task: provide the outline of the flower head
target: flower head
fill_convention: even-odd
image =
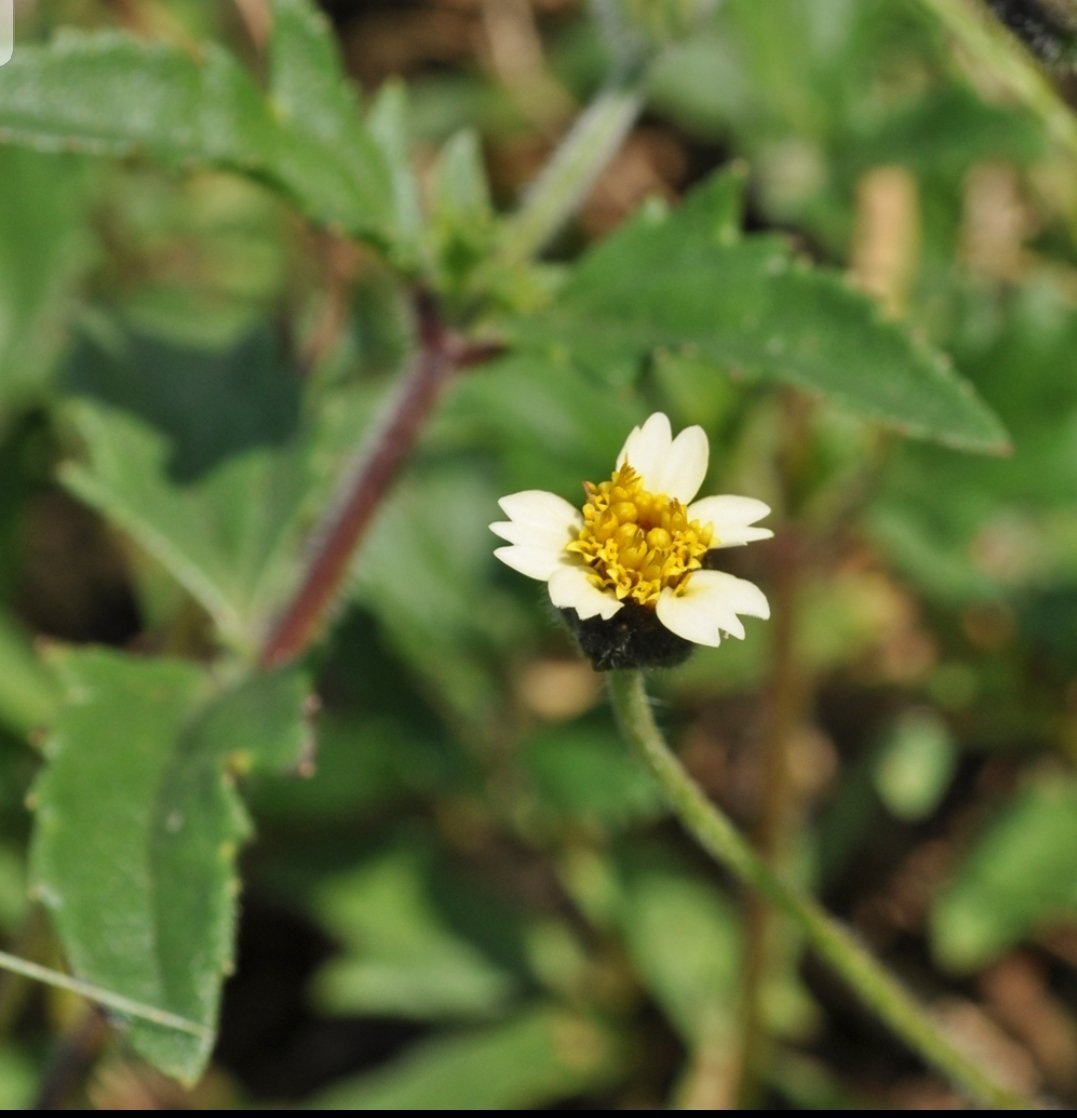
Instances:
[[[565,613],[584,649],[598,669],[679,663],[695,644],[718,646],[723,633],[743,639],[745,631],[738,615],[769,618],[768,601],[755,584],[709,567],[709,556],[715,550],[772,537],[770,529],[752,526],[771,511],[761,500],[728,494],[694,500],[708,468],[709,446],[701,426],[688,427],[674,439],[668,417],[657,412],[628,436],[609,481],[585,484],[587,499],[581,511],[553,493],[533,489],[503,497],[499,503],[508,518],[489,527],[509,544],[495,549],[496,557],[526,576],[547,582],[551,602]]]

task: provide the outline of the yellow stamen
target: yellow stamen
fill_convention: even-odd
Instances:
[[[681,594],[687,585],[691,572],[701,567],[703,554],[713,545],[713,526],[688,519],[686,508],[678,499],[644,490],[640,476],[626,462],[606,483],[584,485],[589,499],[583,508],[584,523],[577,537],[566,549],[579,554],[591,569],[591,581],[600,589],[613,592],[620,601],[627,599],[653,607],[666,586]]]

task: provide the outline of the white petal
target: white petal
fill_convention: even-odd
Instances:
[[[537,490],[530,490],[509,495],[500,499],[498,504],[513,522],[550,530],[557,528],[567,531],[571,528],[577,530],[582,524],[582,514],[567,501],[554,493]]]
[[[547,581],[555,571],[566,562],[566,554],[563,548],[546,548],[539,546],[515,545],[496,548],[493,554],[504,563],[525,576],[535,579]]]
[[[511,519],[490,524],[491,531],[514,546],[495,550],[495,555],[508,565],[529,577],[545,580],[559,564],[566,560],[565,547],[578,532],[582,521],[581,513],[561,497],[545,491],[533,490],[513,494],[499,500],[499,504]]]
[[[692,426],[682,431],[673,442],[665,459],[658,472],[658,476],[653,478],[647,474],[643,474],[645,488],[674,497],[685,503],[689,503],[699,490],[707,471],[709,456],[709,442],[701,426]]]
[[[705,593],[710,597],[721,598],[735,613],[765,619],[770,618],[770,607],[765,595],[754,583],[721,571],[698,571],[693,574],[687,592]]]
[[[618,468],[627,461],[641,476],[645,488],[652,492],[670,495],[686,503],[697,493],[706,473],[709,457],[709,444],[705,433],[699,425],[687,428],[674,439],[669,419],[662,413],[655,413],[640,427],[635,428],[628,437],[617,461]]]
[[[684,592],[679,595],[667,588],[660,596],[656,609],[659,620],[669,629],[683,638],[703,645],[718,646],[721,632],[743,639],[745,629],[736,614],[743,614],[764,618],[769,617],[769,605],[763,593],[752,583],[723,572],[697,571],[692,576]]]
[[[748,543],[772,538],[774,534],[770,529],[746,526],[744,527],[731,527],[717,528],[715,539],[711,546],[712,550],[735,546],[740,546]]]
[[[540,526],[512,521],[504,521],[489,524],[490,531],[510,543],[552,549],[562,549],[578,534],[578,529],[572,526],[550,527]]]
[[[714,524],[716,529],[750,525],[770,514],[771,510],[765,503],[755,498],[733,495],[723,495],[703,498],[691,504],[688,510],[690,518]]]
[[[754,498],[732,495],[723,495],[704,498],[689,505],[688,518],[711,524],[715,533],[714,549],[742,545],[755,541],[771,538],[774,534],[770,529],[748,526],[770,513],[770,508],[765,503]]]
[[[673,441],[670,421],[664,413],[653,413],[641,427],[635,427],[628,437],[617,460],[618,469],[626,462],[644,478],[644,484],[648,487],[651,478],[659,475],[668,456]]]
[[[573,608],[582,621],[599,615],[607,620],[613,616],[622,608],[622,604],[611,594],[604,593],[593,585],[583,567],[563,565],[550,576],[548,586],[551,601],[557,608]]]
[[[743,635],[743,630],[736,632],[739,625],[736,615],[721,604],[710,599],[705,595],[692,595],[690,586],[682,595],[677,595],[672,589],[666,588],[661,593],[656,608],[658,618],[665,627],[684,639],[700,644],[715,647],[720,644],[722,631],[733,631],[734,635]]]

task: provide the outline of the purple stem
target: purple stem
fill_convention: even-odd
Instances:
[[[354,552],[395,475],[410,452],[445,383],[459,370],[489,360],[500,352],[499,347],[471,344],[447,330],[433,298],[421,292],[416,299],[420,349],[381,423],[357,455],[342,486],[340,499],[333,503],[313,534],[309,562],[298,588],[271,625],[260,652],[259,663],[264,668],[278,667],[302,655],[315,639],[347,573]]]

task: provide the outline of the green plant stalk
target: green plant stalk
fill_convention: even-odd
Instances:
[[[1077,158],[1077,117],[1057,92],[1031,57],[1027,56],[1010,33],[984,10],[977,10],[971,3],[954,0],[918,0],[918,4],[946,28],[977,65],[982,66],[999,79],[1040,119],[1048,135],[1072,157]]]
[[[539,253],[576,211],[621,144],[640,113],[643,103],[642,87],[647,65],[642,59],[633,59],[622,64],[609,83],[580,117],[526,194],[519,210],[505,223],[497,259],[504,266],[519,266]]]
[[[126,997],[103,988],[0,951],[0,968],[11,972],[81,996],[121,1015],[138,1018],[148,1022],[204,1039],[210,1034],[208,1029],[185,1018]]]
[[[991,1109],[1036,1109],[1039,1105],[994,1082],[971,1060],[959,1051],[927,1013],[854,938],[853,934],[822,909],[814,900],[783,880],[767,866],[725,816],[705,795],[670,751],[651,712],[641,672],[617,671],[609,673],[610,696],[623,734],[658,781],[675,816],[701,847],[740,881],[758,891],[796,922],[815,951],[849,984],[861,999],[910,1047],[972,1099]]]

